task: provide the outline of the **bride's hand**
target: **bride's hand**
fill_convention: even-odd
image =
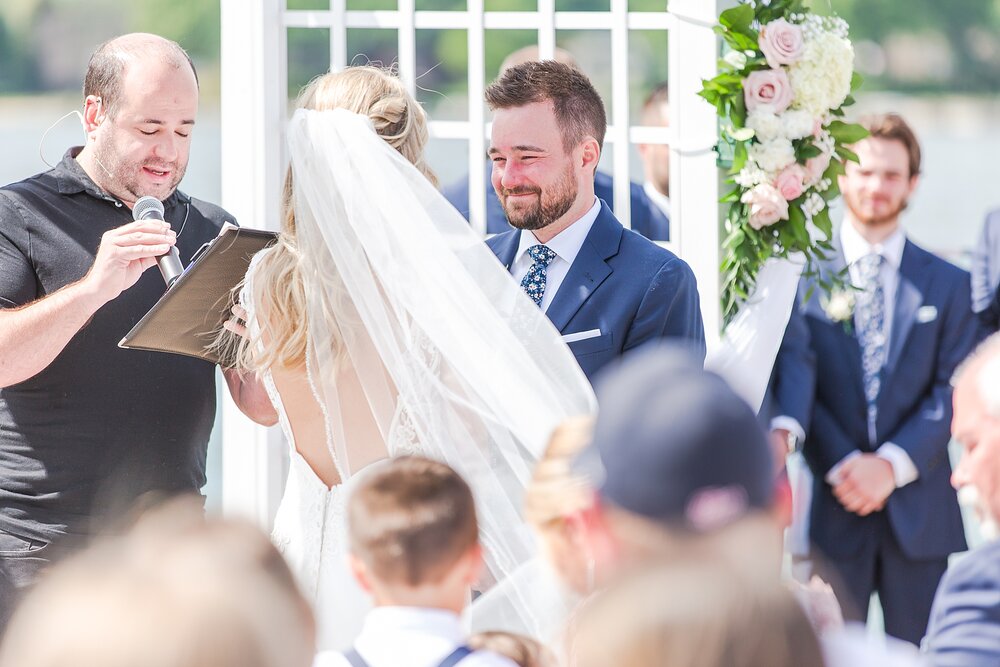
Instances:
[[[235,304],[232,309],[233,317],[223,323],[223,327],[227,330],[235,334],[244,338],[248,338],[248,332],[246,324],[247,312],[241,305]]]

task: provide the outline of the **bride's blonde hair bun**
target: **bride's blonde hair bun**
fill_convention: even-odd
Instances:
[[[429,137],[426,113],[394,72],[385,68],[369,65],[349,67],[339,72],[325,74],[313,80],[301,93],[297,106],[309,109],[324,110],[342,108],[369,117],[376,132],[391,146],[400,153],[437,186],[437,179],[426,163],[423,152]]]

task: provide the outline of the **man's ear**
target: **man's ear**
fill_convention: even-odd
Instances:
[[[349,567],[353,576],[363,590],[369,594],[373,593],[371,578],[366,565],[361,559],[352,553],[348,553],[348,559]]]
[[[600,159],[601,149],[599,142],[595,138],[587,136],[581,144],[582,149],[581,154],[581,161],[580,166],[592,171],[596,169]]]
[[[88,95],[84,101],[83,118],[83,122],[85,131],[89,136],[105,120],[106,114],[106,108],[104,107],[102,98],[94,95]]]
[[[464,569],[463,578],[467,585],[472,586],[480,581],[483,571],[484,564],[482,547],[478,542],[470,548],[462,558],[462,565]]]

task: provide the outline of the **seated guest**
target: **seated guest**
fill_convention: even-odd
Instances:
[[[633,575],[602,593],[584,607],[571,633],[569,651],[573,667],[661,667],[822,667],[826,664],[817,637],[803,611],[790,593],[773,580],[755,578],[711,560],[662,564]]]
[[[271,667],[309,667],[314,656],[315,634],[311,610],[295,585],[290,570],[268,538],[251,524],[229,520],[203,520],[200,503],[175,502],[147,516],[126,536],[102,541],[50,570],[15,613],[0,653],[2,667]]]
[[[665,346],[649,346],[625,358],[619,367],[599,378],[596,389],[601,408],[595,424],[592,442],[575,462],[575,471],[595,481],[596,493],[579,516],[587,549],[594,560],[593,572],[599,585],[614,574],[656,558],[697,558],[722,555],[776,579],[781,561],[781,539],[774,518],[775,485],[769,441],[751,409],[716,375],[702,369],[696,356]]]
[[[930,656],[932,664],[938,667],[975,667],[1000,664],[1000,543],[997,528],[1000,517],[1000,335],[995,334],[982,343],[957,372],[953,401],[954,410],[952,429],[954,439],[961,444],[963,451],[960,461],[952,476],[952,483],[959,491],[960,500],[973,505],[982,522],[982,533],[990,540],[959,560],[946,571],[935,596],[923,648]]]
[[[488,651],[474,651],[469,647],[459,617],[469,600],[472,586],[478,580],[483,567],[473,495],[464,480],[447,465],[419,457],[403,457],[374,464],[360,477],[348,501],[347,515],[350,568],[362,588],[371,595],[375,607],[367,616],[353,647],[343,653],[329,651],[318,654],[315,667],[452,667],[461,661],[462,667],[515,667],[511,661]]]

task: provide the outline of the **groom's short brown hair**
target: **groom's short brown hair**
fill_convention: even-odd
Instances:
[[[473,496],[467,483],[447,464],[420,457],[408,456],[381,463],[363,476],[348,501],[347,517],[350,552],[364,562],[374,577],[384,582],[416,586],[439,581],[478,540],[478,527]]]

